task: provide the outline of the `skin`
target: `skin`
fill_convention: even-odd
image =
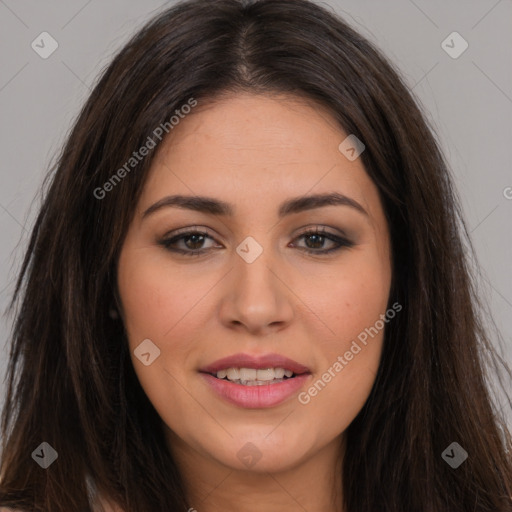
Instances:
[[[347,135],[324,108],[301,97],[239,93],[198,105],[159,146],[119,258],[118,288],[135,371],[143,388],[166,426],[168,445],[183,474],[191,506],[201,512],[236,510],[245,512],[310,510],[332,512],[342,510],[340,485],[344,432],[363,406],[374,382],[382,351],[383,329],[315,396],[306,404],[300,403],[296,394],[276,407],[249,409],[233,405],[214,393],[197,371],[218,359],[240,352],[252,354],[280,353],[308,367],[312,374],[300,391],[305,391],[343,355],[362,331],[371,326],[386,312],[391,282],[391,260],[389,232],[377,189],[366,173],[360,158],[350,162],[337,148]],[[142,212],[169,194],[205,195],[233,203],[234,217],[224,217],[173,207],[165,207],[142,219]],[[293,214],[278,221],[277,208],[287,198],[335,191],[347,195],[362,205],[367,216],[348,206],[328,206]],[[211,238],[182,239],[173,246],[192,252],[207,249],[200,257],[176,254],[158,243],[181,228],[203,228]],[[330,233],[347,237],[355,244],[324,255],[305,253],[304,248],[318,251],[337,246],[328,239],[321,241],[299,235],[316,227],[323,227]],[[249,235],[261,245],[263,253],[251,264],[240,257],[235,249]],[[133,353],[143,339],[150,339],[160,350],[160,356],[145,367]],[[262,456],[252,467],[245,466],[236,453],[250,441]]]

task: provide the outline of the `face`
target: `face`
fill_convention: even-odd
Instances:
[[[374,382],[380,359],[391,280],[389,233],[377,189],[366,173],[360,158],[349,159],[337,148],[347,136],[328,113],[316,104],[300,98],[237,94],[206,105],[199,105],[175,127],[159,147],[121,251],[118,269],[118,289],[134,367],[143,389],[166,425],[170,450],[182,454],[190,453],[214,466],[272,472],[292,468],[343,441],[343,433],[365,403]],[[165,198],[178,195],[197,200],[175,204]],[[330,203],[308,197],[332,194]],[[208,202],[197,201],[198,196],[210,198]]]

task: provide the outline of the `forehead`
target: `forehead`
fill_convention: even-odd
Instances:
[[[337,140],[344,134],[336,121],[324,107],[307,98],[283,95],[268,96],[244,93],[232,95],[198,105],[171,133],[162,145],[161,153],[165,154],[171,151],[175,156],[184,145],[188,149],[192,146],[201,151],[204,144],[209,154],[215,153],[234,162],[250,166],[249,156],[257,156],[259,164],[264,161],[274,164],[322,160],[329,154],[330,146],[333,140]],[[276,161],[276,157],[282,157],[282,161]]]
[[[366,208],[371,217],[375,216],[379,200],[375,186],[367,174],[360,159],[350,161],[339,151],[338,146],[347,136],[330,112],[321,105],[307,98],[291,96],[270,96],[250,94],[234,94],[217,100],[198,104],[190,114],[186,115],[159,146],[144,188],[141,209],[167,193],[213,196],[234,204],[235,216],[258,206],[263,208],[293,196],[335,191],[352,197]]]

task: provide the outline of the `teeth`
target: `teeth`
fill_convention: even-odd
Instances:
[[[281,382],[285,379],[275,379],[271,381],[253,380],[241,380],[233,381],[233,383],[240,384],[248,386],[259,386],[277,383]]]
[[[281,382],[285,376],[288,378],[292,377],[293,373],[291,370],[286,370],[283,368],[253,369],[254,368],[229,368],[217,371],[216,376],[217,378],[222,379],[226,378],[230,381],[247,385],[261,385],[268,382]]]
[[[256,372],[256,379],[260,381],[269,381],[274,380],[275,376],[275,372],[276,373],[274,369],[258,369]]]
[[[285,374],[285,370],[282,368],[275,368],[274,370],[275,378],[277,379],[281,379],[283,378]]]
[[[255,369],[244,368],[240,368],[239,372],[240,376],[239,375],[240,380],[249,381],[256,380],[257,374],[257,370]]]
[[[234,368],[230,368],[228,369],[227,370],[227,376],[228,380],[236,380],[240,378],[240,374],[239,369]]]

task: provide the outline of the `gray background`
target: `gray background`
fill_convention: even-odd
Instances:
[[[482,298],[487,300],[503,339],[493,336],[494,342],[508,362],[512,362],[512,240],[512,179],[512,0],[387,0],[332,0],[325,3],[379,47],[401,70],[435,130],[453,172],[468,226],[485,277],[479,281]],[[0,130],[0,229],[2,242],[0,249],[0,309],[5,311],[39,202],[38,192],[45,174],[98,74],[109,62],[112,55],[144,21],[173,2],[121,0],[45,1],[0,0]],[[5,394],[4,377],[8,354],[6,344],[9,336],[11,318],[0,318],[0,406]],[[58,50],[44,60],[31,48],[31,43],[45,30],[58,42]],[[453,31],[458,31],[470,46],[455,60],[440,45]],[[448,39],[448,43],[458,49],[461,45]]]

